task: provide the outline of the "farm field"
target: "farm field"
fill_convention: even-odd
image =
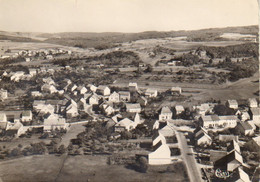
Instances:
[[[106,179],[117,182],[118,181],[134,182],[149,181],[163,181],[165,182],[170,181],[174,178],[176,182],[189,181],[185,174],[185,170],[179,168],[174,170],[176,172],[161,172],[165,170],[166,166],[156,167],[149,168],[147,173],[143,173],[137,172],[131,169],[128,169],[123,166],[119,165],[114,165],[110,166],[106,164],[106,156],[75,156],[71,157],[63,156],[46,155],[44,156],[35,156],[25,157],[4,162],[0,162],[0,177],[3,181],[8,182],[25,181],[32,182],[36,179],[39,181],[49,181],[47,182],[57,181],[106,181]]]

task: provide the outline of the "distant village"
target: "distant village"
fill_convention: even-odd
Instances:
[[[248,173],[252,174],[251,167],[256,165],[260,158],[260,110],[259,99],[251,98],[241,104],[237,100],[215,101],[203,103],[189,107],[168,104],[153,108],[149,111],[150,115],[146,113],[148,106],[154,104],[160,95],[167,94],[171,97],[177,98],[182,96],[183,89],[179,85],[174,85],[166,91],[162,93],[151,85],[148,89],[139,88],[138,83],[129,81],[128,87],[122,88],[107,85],[83,84],[74,83],[71,79],[65,78],[59,83],[55,82],[53,74],[62,70],[72,70],[70,66],[64,67],[51,67],[29,68],[28,72],[22,71],[3,71],[0,80],[18,83],[24,80],[29,81],[37,78],[38,74],[45,75],[36,81],[38,86],[26,93],[11,93],[6,89],[1,88],[0,93],[1,103],[5,103],[5,108],[0,111],[0,140],[4,141],[25,136],[30,132],[36,129],[51,137],[51,133],[61,130],[66,134],[74,123],[103,122],[112,130],[110,139],[115,141],[121,139],[127,134],[132,134],[141,125],[147,130],[151,129],[152,135],[143,136],[151,141],[150,152],[144,153],[135,153],[146,157],[149,165],[164,165],[183,160],[188,168],[194,164],[202,178],[206,180],[214,177],[213,169],[232,173],[232,181],[250,181]],[[33,57],[44,57],[44,59],[53,59],[53,55],[60,54],[72,54],[72,51],[59,50],[31,51],[21,51],[11,56],[23,56],[26,62],[32,61]],[[15,108],[14,100],[24,94],[27,94],[30,98],[27,108]],[[188,150],[190,156],[181,158],[180,155],[176,155],[176,151],[184,155]],[[242,151],[250,156],[246,158],[242,155]],[[169,62],[168,65],[177,64],[174,62]],[[51,94],[56,97],[48,98]]]

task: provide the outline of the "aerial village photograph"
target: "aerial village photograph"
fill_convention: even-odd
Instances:
[[[259,8],[257,0],[0,0],[0,182],[260,182],[260,113],[259,90]]]

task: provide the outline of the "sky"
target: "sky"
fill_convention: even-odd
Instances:
[[[257,0],[0,0],[0,30],[18,32],[131,32],[154,31],[187,30],[193,30],[207,28],[254,25],[258,25],[258,4]]]

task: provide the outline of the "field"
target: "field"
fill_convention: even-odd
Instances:
[[[153,167],[149,169],[147,173],[143,173],[137,172],[131,169],[128,169],[123,166],[118,165],[114,165],[110,166],[106,164],[106,156],[73,156],[75,157],[59,156],[47,155],[45,156],[34,156],[21,158],[8,161],[4,162],[0,162],[0,179],[6,182],[27,181],[27,182],[40,181],[46,181],[50,182],[55,181],[122,181],[130,182],[153,181],[161,181],[165,182],[169,181],[173,181],[179,182],[188,181],[187,176],[185,179],[184,170],[182,169],[177,169],[172,166],[174,168],[174,172],[162,172],[165,170],[165,166],[159,167]]]

